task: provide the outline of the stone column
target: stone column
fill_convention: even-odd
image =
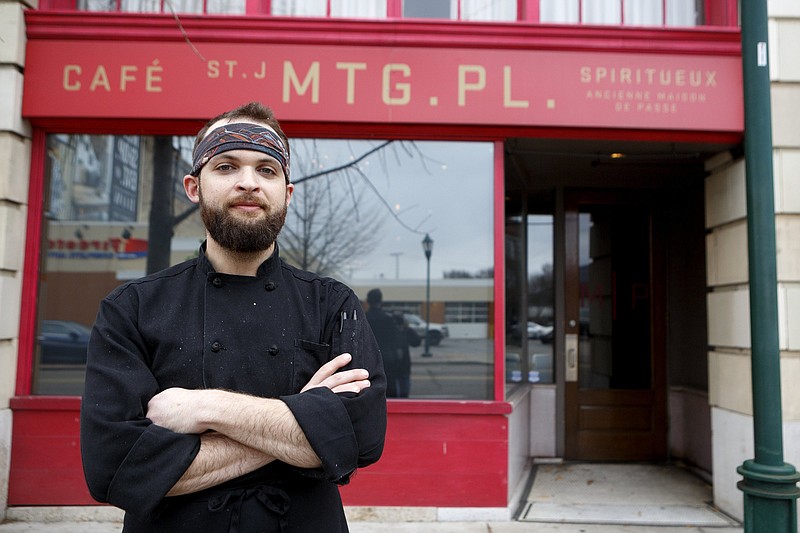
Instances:
[[[11,442],[12,417],[8,401],[14,393],[16,379],[22,275],[25,240],[31,146],[30,141],[31,133],[28,124],[22,120],[21,113],[25,47],[26,37],[23,11],[36,5],[20,0],[0,0],[0,519],[4,518],[7,507],[8,486]]]

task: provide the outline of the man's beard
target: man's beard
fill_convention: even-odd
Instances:
[[[266,204],[262,200],[246,195],[231,201],[226,202],[222,207],[213,206],[205,202],[200,192],[200,208],[202,220],[211,238],[224,248],[232,252],[245,254],[260,252],[268,249],[274,244],[285,221],[287,209],[285,204],[274,208]],[[257,201],[264,211],[264,216],[255,216],[248,218],[242,215],[237,215],[232,212],[231,206],[240,201]]]

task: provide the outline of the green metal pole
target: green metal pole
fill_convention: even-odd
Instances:
[[[800,494],[797,484],[800,476],[792,465],[785,463],[783,459],[779,337],[778,332],[776,253],[770,85],[767,45],[768,41],[768,21],[766,0],[741,0],[741,23],[744,95],[745,152],[751,335],[752,353],[751,357],[755,459],[745,461],[737,470],[744,478],[737,484],[744,494],[744,528],[747,533],[797,533],[797,499]]]

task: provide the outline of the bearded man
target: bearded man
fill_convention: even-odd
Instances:
[[[378,347],[356,295],[342,283],[294,268],[280,260],[277,240],[293,193],[288,140],[270,109],[252,102],[210,120],[198,134],[193,155],[193,169],[182,181],[188,198],[199,205],[207,236],[197,258],[118,287],[101,302],[88,349],[85,389],[81,412],[81,446],[86,480],[93,498],[125,509],[124,532],[343,532],[348,530],[338,489],[357,469],[378,461],[383,449],[386,424],[385,379]]]

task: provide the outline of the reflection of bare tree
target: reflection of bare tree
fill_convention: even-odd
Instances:
[[[401,225],[410,231],[417,231],[407,225],[379,191],[374,182],[382,172],[384,179],[390,180],[385,158],[394,157],[399,161],[404,157],[413,157],[413,144],[386,140],[355,152],[348,142],[345,154],[335,153],[346,145],[320,145],[316,140],[306,140],[295,147],[295,176],[292,180],[296,187],[289,215],[280,239],[282,254],[289,262],[324,275],[344,274],[357,261],[369,254],[380,241],[380,229],[387,215],[391,215]],[[334,152],[332,161],[346,161],[330,168],[324,164],[332,148]]]
[[[529,304],[540,306],[552,305],[554,297],[553,267],[550,263],[542,265],[540,272],[529,275],[528,290],[528,296]]]
[[[334,167],[319,169],[320,154],[316,141],[308,141],[303,158],[298,156],[298,150],[294,148],[293,181],[296,187],[286,224],[280,236],[281,253],[284,258],[301,268],[314,271],[323,275],[344,274],[353,261],[366,256],[377,244],[380,239],[379,230],[386,214],[391,216],[408,231],[423,234],[418,228],[425,220],[413,227],[406,224],[381,194],[371,180],[375,171],[386,170],[385,158],[393,156],[397,159],[418,157],[424,170],[427,158],[410,142],[384,141],[349,157],[346,162]],[[163,197],[168,195],[164,180],[182,179],[182,173],[169,164],[169,152],[175,160],[181,158],[173,148],[169,137],[157,137],[155,141],[154,160],[155,171],[152,204],[155,213],[151,213],[150,252],[148,259],[148,274],[169,265],[169,244],[174,234],[174,228],[198,210],[196,205],[189,206],[183,212],[173,215],[172,203],[163,201]],[[373,168],[368,176],[361,163],[374,155],[378,158],[378,168]],[[171,168],[175,176],[168,172],[159,172],[164,168]],[[391,146],[397,150],[385,150]]]
[[[146,270],[148,274],[161,270],[169,266],[171,245],[174,227],[179,223],[173,215],[173,179],[181,179],[183,176],[173,177],[173,161],[175,157],[172,140],[170,136],[158,136],[154,138],[153,153],[153,185],[151,193],[151,207],[149,215],[148,238],[148,250]]]
[[[528,318],[543,324],[552,324],[553,303],[555,298],[554,290],[553,267],[550,263],[542,265],[540,272],[534,273],[529,276],[528,285],[528,301],[529,311],[533,314]]]
[[[311,270],[321,275],[342,274],[351,262],[369,253],[379,241],[379,229],[383,221],[383,212],[375,208],[366,207],[364,189],[350,191],[343,183],[333,176],[303,184],[301,192],[293,197],[289,215],[280,236],[281,256],[302,269]]]
[[[320,163],[325,161],[324,147],[309,139],[294,149],[297,168],[293,181],[296,187],[290,214],[282,232],[280,240],[283,257],[301,268],[311,270],[323,275],[343,274],[358,260],[369,254],[382,238],[379,231],[387,214],[406,230],[418,234],[426,233],[418,229],[427,219],[412,227],[407,224],[377,188],[375,181],[382,172],[384,180],[391,180],[386,158],[394,158],[397,164],[417,157],[423,170],[429,160],[413,142],[383,141],[354,154],[351,147],[345,163],[327,168]],[[341,154],[333,160],[342,161]]]

